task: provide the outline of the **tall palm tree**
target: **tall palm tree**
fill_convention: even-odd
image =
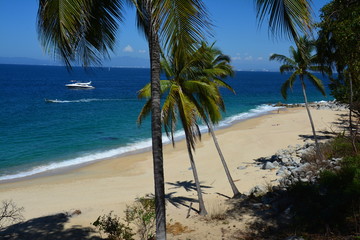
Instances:
[[[230,57],[224,54],[218,49],[214,47],[214,43],[209,46],[206,42],[202,42],[200,47],[196,53],[197,55],[196,57],[200,60],[197,66],[197,79],[204,79],[204,81],[209,81],[213,83],[218,87],[224,87],[235,93],[235,92],[224,80],[224,78],[235,75],[230,62]],[[213,129],[213,124],[217,124],[221,120],[221,115],[219,115],[218,109],[213,107],[208,108],[206,102],[202,104],[207,116],[203,116],[203,120],[207,125],[217,150],[233,193],[233,196],[236,197],[240,195],[239,191],[234,183],[233,179],[229,170],[227,164],[220,147]],[[222,111],[225,111],[225,106],[220,94],[220,96],[217,103]],[[198,100],[202,101],[201,96]],[[215,109],[216,113],[211,111]]]
[[[193,153],[195,146],[196,140],[202,136],[198,124],[198,119],[206,116],[205,110],[202,106],[203,103],[207,103],[209,110],[212,106],[211,112],[218,112],[219,110],[217,103],[219,96],[219,92],[216,85],[211,82],[197,77],[203,77],[198,75],[198,65],[201,61],[198,59],[203,56],[197,53],[190,57],[185,57],[181,52],[181,48],[176,48],[169,60],[163,59],[162,63],[162,67],[167,77],[167,80],[160,80],[162,93],[166,95],[162,109],[162,118],[166,132],[174,144],[174,135],[177,125],[177,120],[179,118],[185,133],[185,137],[189,157],[198,196],[199,204],[199,215],[206,215],[207,213],[203,200],[201,188]],[[148,100],[139,115],[138,122],[141,124],[143,118],[147,116],[150,110],[151,95],[149,89],[149,83],[144,88],[139,91],[138,98],[147,98]]]
[[[152,120],[152,147],[154,170],[156,216],[156,239],[166,239],[165,203],[163,165],[160,100],[160,42],[166,49],[171,49],[174,42],[181,45],[184,53],[189,55],[193,51],[191,43],[198,41],[204,37],[204,29],[208,29],[209,24],[205,7],[201,0],[183,0],[179,1],[165,0],[103,0],[99,1],[83,0],[39,0],[38,21],[38,29],[40,40],[46,51],[62,61],[69,67],[75,60],[85,66],[101,63],[101,57],[107,57],[114,48],[116,32],[123,19],[124,4],[129,3],[136,6],[138,27],[142,30],[148,41],[151,67],[151,90],[152,100],[151,104]],[[174,38],[179,35],[181,30],[181,38]]]
[[[270,56],[270,60],[275,60],[284,64],[280,66],[280,73],[288,72],[292,73],[290,77],[284,82],[281,88],[281,93],[285,100],[287,97],[287,92],[289,88],[292,89],[294,83],[297,78],[300,80],[306,108],[310,122],[311,126],[316,147],[317,155],[319,159],[323,159],[315,129],[315,128],[310,111],[308,104],[306,92],[305,77],[325,96],[325,90],[322,81],[310,72],[323,72],[328,70],[324,67],[317,64],[317,56],[312,54],[315,47],[313,41],[311,41],[306,37],[301,37],[298,42],[299,48],[295,50],[291,45],[290,50],[290,57],[285,57],[287,56],[277,54],[273,54]]]

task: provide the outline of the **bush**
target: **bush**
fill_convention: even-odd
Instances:
[[[111,212],[107,215],[100,216],[93,224],[94,226],[98,228],[100,232],[104,232],[110,240],[133,240],[133,236],[135,235],[130,227],[131,223],[137,227],[137,232],[142,240],[155,239],[155,201],[154,197],[147,195],[147,196],[136,199],[134,204],[126,207],[125,214],[124,223],[121,222],[120,218],[115,215],[113,217]]]
[[[100,232],[104,232],[108,237],[108,239],[113,240],[133,240],[133,238],[134,234],[133,234],[131,229],[128,225],[121,223],[120,218],[115,215],[113,217],[111,212],[107,215],[99,216],[97,220],[93,223],[94,226],[99,229]]]
[[[17,207],[15,203],[11,200],[3,200],[0,209],[0,229],[4,226],[18,222],[25,220],[24,219],[22,213],[24,210],[24,208],[22,207]]]
[[[127,206],[127,209],[125,211],[126,216],[125,219],[126,222],[130,223],[130,222],[136,225],[138,230],[137,230],[142,240],[154,239],[155,235],[155,200],[153,196],[148,195],[144,197],[137,198],[134,204],[130,206]]]
[[[317,232],[325,230],[327,233],[329,230],[341,232],[358,232],[360,229],[359,221],[360,213],[360,156],[344,158],[341,170],[335,172],[329,171],[324,171],[320,176],[318,183],[314,184],[300,182],[290,187],[289,192],[293,202],[293,211],[295,224],[306,230]]]

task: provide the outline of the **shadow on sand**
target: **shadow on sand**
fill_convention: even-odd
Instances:
[[[92,236],[95,232],[92,228],[85,228],[78,226],[74,226],[68,229],[64,229],[64,225],[69,221],[70,217],[69,215],[62,213],[52,215],[31,219],[30,220],[12,225],[4,229],[0,230],[0,239],[5,240],[66,240],[76,240],[80,239],[91,240],[100,240],[100,237]]]

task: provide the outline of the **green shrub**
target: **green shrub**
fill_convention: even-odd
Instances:
[[[289,188],[289,193],[293,202],[293,209],[295,224],[299,227],[307,230],[316,232],[329,230],[341,232],[346,231],[356,232],[359,230],[360,202],[360,156],[348,157],[343,160],[341,170],[335,172],[329,171],[324,171],[320,176],[318,183],[314,184],[306,183],[298,183]]]
[[[100,232],[104,232],[108,237],[108,239],[113,240],[133,240],[134,233],[133,235],[132,230],[128,225],[127,225],[121,222],[119,217],[115,216],[117,215],[112,216],[112,212],[111,212],[107,215],[99,216],[97,220],[93,223],[94,226],[99,229]]]
[[[331,143],[331,149],[332,147],[331,157],[342,157],[353,156],[355,155],[351,140],[346,138],[345,136],[337,136]],[[358,149],[360,149],[360,144],[358,143],[356,143]]]
[[[140,236],[142,240],[154,239],[155,235],[155,200],[153,196],[148,195],[144,197],[137,198],[134,204],[130,206],[127,206],[127,209],[125,211],[126,216],[125,219],[126,222],[130,223],[130,222],[136,225],[138,230],[137,231]]]

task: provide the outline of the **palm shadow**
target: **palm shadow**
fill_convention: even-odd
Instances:
[[[175,183],[167,182],[166,184],[173,186],[172,188],[168,188],[171,189],[184,188],[187,192],[192,191],[196,191],[196,184],[191,180],[189,181],[176,181]],[[208,188],[212,188],[211,186],[201,185],[201,182],[200,185],[201,189]],[[203,190],[202,193],[204,193]]]
[[[186,197],[180,196],[175,196],[176,192],[172,192],[165,195],[165,197],[166,201],[171,204],[177,208],[181,207],[180,206],[180,205],[185,207],[188,208],[192,209],[193,211],[198,212],[198,210],[192,207],[192,203],[198,202],[198,200],[193,198]]]
[[[95,232],[92,228],[86,228],[78,226],[74,226],[71,228],[65,229],[64,225],[68,222],[71,216],[63,213],[52,215],[36,218],[31,219],[27,221],[15,224],[8,227],[0,230],[0,239],[5,240],[47,240],[64,240],[62,239],[71,240],[85,239],[88,240],[100,240],[100,237],[92,236]]]

